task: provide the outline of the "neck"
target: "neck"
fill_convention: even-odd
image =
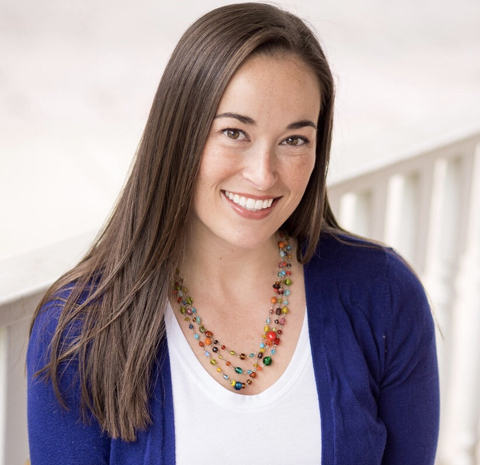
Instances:
[[[200,242],[193,237],[188,241],[187,250],[179,267],[181,274],[188,286],[198,283],[205,285],[214,285],[218,288],[230,288],[238,285],[239,280],[243,282],[246,288],[257,283],[266,276],[270,277],[279,259],[278,246],[279,235],[276,234],[254,247],[246,247],[236,246],[214,238],[203,238]]]

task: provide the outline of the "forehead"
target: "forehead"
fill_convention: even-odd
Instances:
[[[282,53],[273,56],[260,54],[250,58],[236,71],[226,88],[219,105],[219,111],[254,112],[264,115],[269,115],[281,113],[286,116],[295,115],[317,119],[320,108],[321,92],[318,78],[309,66],[293,54]]]

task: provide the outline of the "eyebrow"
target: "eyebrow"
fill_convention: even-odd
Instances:
[[[223,118],[233,118],[245,124],[256,125],[256,122],[251,118],[247,116],[235,113],[227,112],[216,115],[214,119]],[[299,120],[301,121],[294,122],[288,125],[287,129],[291,130],[292,129],[298,129],[309,126],[317,130],[316,124],[310,120]]]

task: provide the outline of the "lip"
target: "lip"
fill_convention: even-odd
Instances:
[[[222,195],[225,200],[235,212],[244,218],[251,219],[262,219],[266,217],[271,213],[280,197],[262,196],[248,194],[237,192],[222,190]],[[257,201],[273,200],[270,206],[266,208],[262,208],[261,210],[249,210],[236,203],[227,196],[227,192],[231,194],[236,195]]]

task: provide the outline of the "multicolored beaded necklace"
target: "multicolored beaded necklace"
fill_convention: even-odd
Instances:
[[[173,294],[179,306],[179,310],[198,344],[203,350],[205,356],[209,358],[210,364],[232,388],[238,391],[252,384],[257,375],[263,368],[271,366],[279,344],[288,311],[288,297],[291,293],[290,288],[292,284],[291,275],[291,267],[292,251],[288,236],[279,231],[278,249],[281,260],[278,265],[277,279],[273,285],[273,295],[270,301],[269,315],[265,322],[258,351],[247,354],[243,351],[234,350],[213,337],[213,332],[207,329],[196,309],[193,305],[193,298],[189,296],[178,269],[175,277]],[[247,369],[231,362],[227,356],[229,355],[243,361],[247,359],[254,361],[253,366]],[[218,360],[222,361],[225,365],[233,370],[236,379],[231,378],[219,365]],[[247,378],[242,382],[237,379]]]

